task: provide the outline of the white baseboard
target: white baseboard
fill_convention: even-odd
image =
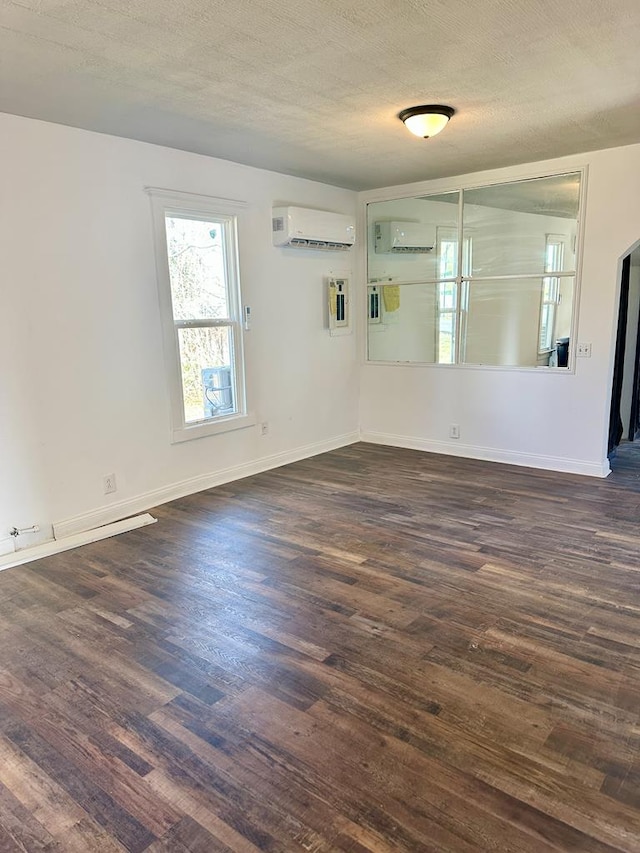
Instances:
[[[13,554],[15,550],[15,541],[14,537],[8,537],[0,539],[0,556],[8,554]]]
[[[561,457],[556,457],[522,453],[513,451],[462,444],[456,441],[455,445],[448,442],[430,440],[406,436],[368,431],[362,431],[361,441],[377,444],[400,447],[435,453],[502,463],[532,468],[584,475],[600,478],[606,478],[611,472],[608,462],[601,464]]]
[[[291,450],[261,458],[255,461],[186,479],[88,512],[53,523],[54,537],[60,539],[107,524],[150,509],[161,504],[204,490],[256,474],[351,444],[360,440],[360,433],[356,431],[321,442],[302,446]]]
[[[50,556],[55,554],[139,528],[157,522],[150,514],[144,514],[64,538],[53,540],[0,557],[0,571]]]

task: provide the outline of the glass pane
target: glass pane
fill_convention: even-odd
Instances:
[[[558,287],[557,300],[555,306],[553,332],[553,345],[555,348],[558,339],[568,339],[571,332],[571,325],[573,312],[575,277],[564,277],[557,279]]]
[[[433,363],[436,359],[436,348],[438,317],[438,283],[431,284],[399,285],[382,286],[381,310],[380,323],[368,324],[368,359],[376,361],[424,362]]]
[[[541,352],[552,349],[554,311],[555,305],[548,303],[543,303],[541,313],[539,348]]]
[[[439,322],[438,349],[438,363],[451,364],[455,361],[455,313],[445,313],[440,315]]]
[[[493,185],[464,191],[463,199],[464,239],[473,241],[472,276],[492,276],[537,274],[546,271],[575,271],[575,251],[580,183],[580,173],[572,173],[532,180]],[[551,249],[549,240],[561,245],[562,249]],[[561,263],[560,268],[550,269],[555,263]]]
[[[229,316],[227,295],[223,232],[225,226],[224,222],[203,221],[172,216],[165,217],[170,278],[174,320],[199,319],[221,319]]]
[[[543,279],[543,302],[556,302],[556,295],[558,288],[558,278],[553,277]]]
[[[545,272],[554,272],[565,271],[564,262],[566,242],[566,237],[555,235],[547,235],[546,242]]]
[[[468,311],[465,324],[464,362],[474,364],[533,367],[552,365],[558,338],[569,338],[573,297],[573,277],[560,279],[560,303],[547,321],[553,320],[554,329],[548,334],[553,343],[552,353],[539,354],[541,310],[541,303],[544,285],[543,279],[521,279],[490,281],[471,281],[468,288]]]
[[[458,244],[457,229],[442,226],[437,228],[437,274],[439,278],[453,278],[457,276],[458,262]]]
[[[182,379],[185,422],[191,423],[230,414],[237,412],[232,354],[232,327],[225,326],[209,328],[182,328],[178,330]]]
[[[456,306],[456,282],[443,282],[439,284],[439,311],[455,310]]]
[[[401,199],[368,204],[368,278],[370,283],[386,280],[397,282],[418,282],[456,275],[457,259],[457,231],[459,192],[451,192],[432,196]],[[454,244],[444,246],[446,259],[441,258],[440,238]],[[444,263],[447,270],[446,276],[441,272]]]

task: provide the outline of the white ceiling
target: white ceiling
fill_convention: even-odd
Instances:
[[[315,0],[41,0],[0,0],[0,110],[194,151],[356,189],[378,187],[508,165],[640,141],[640,2],[634,0]],[[445,103],[459,111],[442,134],[427,142],[411,136],[396,118],[399,109],[421,103]]]

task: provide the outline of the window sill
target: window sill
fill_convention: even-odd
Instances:
[[[257,422],[256,415],[252,413],[232,415],[209,422],[201,422],[188,426],[172,430],[171,435],[171,443],[173,444],[247,428],[254,426]]]

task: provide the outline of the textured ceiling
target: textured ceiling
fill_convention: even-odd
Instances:
[[[640,141],[640,2],[634,0],[345,0],[110,0],[0,0],[0,110],[194,151],[356,189],[371,188],[525,162]],[[434,101],[451,105],[459,111],[442,134],[428,142],[412,137],[395,117],[401,108]]]

